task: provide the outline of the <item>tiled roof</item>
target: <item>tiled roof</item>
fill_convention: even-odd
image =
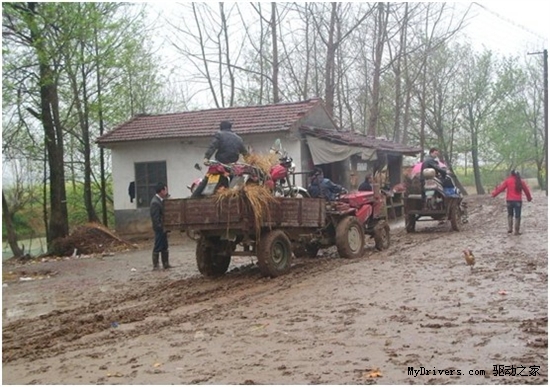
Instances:
[[[421,148],[405,145],[392,141],[363,135],[348,131],[340,131],[307,127],[302,125],[299,130],[304,134],[313,136],[322,139],[336,143],[341,144],[357,146],[406,155],[416,155],[421,152]]]
[[[210,136],[218,130],[221,121],[228,120],[233,123],[233,131],[239,134],[252,133],[261,133],[283,131],[299,125],[299,120],[304,117],[315,107],[322,104],[322,99],[312,99],[294,103],[284,103],[269,105],[225,108],[183,112],[179,113],[155,115],[139,115],[118,126],[111,131],[98,138],[96,142],[101,145],[131,141],[162,139],[172,139],[194,137]]]

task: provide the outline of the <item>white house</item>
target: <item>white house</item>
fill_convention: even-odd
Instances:
[[[378,140],[344,131],[340,131],[325,109],[321,99],[312,99],[307,101],[259,106],[235,107],[156,115],[139,115],[120,125],[97,139],[97,145],[111,149],[114,200],[115,228],[120,234],[137,234],[150,233],[149,203],[154,193],[154,186],[159,182],[167,182],[171,198],[183,198],[191,195],[187,187],[195,179],[204,175],[192,167],[197,163],[202,163],[205,152],[221,121],[227,120],[233,123],[233,131],[240,135],[253,152],[267,153],[276,139],[280,139],[284,147],[296,164],[296,172],[305,174],[297,175],[296,184],[307,186],[308,180],[305,173],[312,170],[314,166],[321,166],[328,177],[341,184],[350,187],[350,177],[364,159],[366,164],[380,158],[381,150],[384,157],[394,155],[399,158],[399,164],[403,154],[416,154],[420,150],[387,141]]]

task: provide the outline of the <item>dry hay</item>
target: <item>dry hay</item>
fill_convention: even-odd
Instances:
[[[134,248],[135,246],[129,242],[122,239],[101,224],[97,223],[89,223],[78,227],[67,237],[55,239],[52,244],[52,251],[53,255],[62,256],[66,256],[73,255],[76,250],[76,254],[91,254],[109,252],[125,250],[129,248]]]
[[[269,175],[271,167],[278,163],[278,158],[276,154],[261,154],[253,153],[255,154],[250,154],[245,157],[246,163],[259,168],[267,175]]]
[[[221,207],[225,202],[229,205],[235,204],[234,200],[242,200],[245,204],[252,212],[254,217],[255,229],[257,238],[259,238],[261,227],[264,221],[271,222],[271,216],[270,205],[277,202],[277,201],[270,189],[263,185],[251,184],[246,184],[243,188],[235,189],[227,189],[223,190],[218,193],[216,203]]]
[[[277,199],[273,196],[273,192],[265,185],[253,184],[250,183],[240,187],[221,189],[216,193],[216,202],[219,207],[226,205],[230,206],[234,205],[238,205],[238,200],[245,204],[252,212],[254,219],[256,238],[259,239],[262,224],[266,221],[270,223],[271,219],[270,203],[277,203]],[[278,156],[275,154],[261,154],[256,153],[245,156],[246,163],[262,170],[268,176],[272,167],[278,163]],[[230,212],[227,210],[228,216]]]

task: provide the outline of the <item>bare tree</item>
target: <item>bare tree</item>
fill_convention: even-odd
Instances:
[[[335,77],[336,61],[336,51],[345,39],[349,37],[352,32],[372,13],[371,9],[359,16],[346,31],[342,31],[340,36],[336,38],[336,25],[338,20],[349,16],[351,3],[338,3],[332,2],[330,5],[330,14],[328,22],[323,18],[319,18],[315,13],[312,13],[314,22],[318,35],[326,48],[326,59],[324,71],[325,79],[325,88],[324,99],[327,111],[330,115],[334,115],[334,104],[336,85]]]
[[[387,37],[388,19],[388,12],[383,2],[379,2],[377,5],[377,12],[376,25],[377,29],[375,34],[376,38],[374,58],[373,84],[372,91],[372,101],[367,130],[367,134],[371,136],[376,136],[376,130],[378,121],[380,97],[380,77],[382,62],[383,49],[385,45]]]

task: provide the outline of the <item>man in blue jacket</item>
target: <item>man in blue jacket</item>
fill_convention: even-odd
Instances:
[[[339,185],[334,183],[329,179],[324,177],[323,171],[319,168],[316,168],[313,175],[310,185],[308,188],[308,192],[312,198],[324,198],[329,201],[333,201],[336,200],[338,194],[347,192],[343,187]]]

